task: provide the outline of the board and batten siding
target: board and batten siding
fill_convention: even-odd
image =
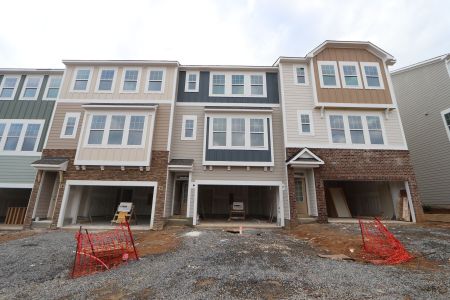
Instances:
[[[248,181],[282,181],[285,187],[283,191],[283,196],[285,219],[289,219],[289,204],[287,191],[283,136],[282,131],[282,120],[281,111],[278,107],[273,109],[272,116],[274,147],[274,164],[273,171],[264,171],[264,167],[251,167],[248,172],[245,167],[233,167],[229,170],[225,167],[214,166],[212,170],[203,170],[204,127],[205,115],[204,107],[198,106],[176,106],[173,128],[171,155],[171,159],[194,159],[194,163],[192,177],[192,181],[201,180]],[[195,140],[181,140],[182,126],[183,115],[193,115],[197,116],[197,134]],[[191,190],[191,202],[189,215],[193,216],[194,204],[193,206],[195,194]]]
[[[450,76],[444,61],[440,61],[398,73],[392,74],[393,83],[403,123],[405,133],[423,204],[436,206],[443,205],[450,207],[450,143],[442,117],[441,112],[450,108]]]
[[[337,48],[333,48],[329,47],[320,52],[313,58],[314,64],[315,79],[317,90],[318,102],[334,103],[371,104],[393,104],[388,84],[383,61],[379,58],[367,50],[363,49]],[[341,84],[341,88],[321,88],[320,84],[318,66],[317,61],[343,61],[370,62],[378,62],[379,64],[384,84],[384,89],[356,89],[342,88],[342,81]],[[339,64],[335,74],[340,77]],[[361,64],[360,67],[361,81],[363,76]]]
[[[390,112],[387,119],[384,116],[384,110],[358,109],[345,108],[339,109],[326,109],[323,118],[321,115],[320,109],[316,109],[314,103],[313,88],[311,84],[305,86],[301,85],[296,85],[294,81],[294,67],[295,63],[283,63],[281,67],[282,71],[284,98],[281,103],[284,107],[286,127],[286,140],[289,147],[289,144],[321,145],[325,148],[328,144],[332,149],[333,145],[329,139],[327,120],[327,115],[352,112],[356,115],[361,114],[366,114],[372,112],[382,116],[382,121],[384,125],[386,134],[387,146],[402,147],[406,146],[403,137],[401,128],[399,115],[397,110]],[[298,111],[312,111],[312,121],[314,129],[314,135],[299,135],[299,128]],[[307,74],[311,75],[309,68]]]
[[[108,65],[91,67],[87,65],[83,66],[67,65],[65,79],[62,85],[60,96],[60,99],[79,99],[90,100],[99,99],[103,100],[107,99],[114,100],[169,100],[173,99],[175,86],[174,83],[177,68],[172,66],[166,66],[162,67],[156,66],[152,67],[148,66],[143,67],[138,65],[120,66]],[[139,92],[133,93],[124,93],[120,92],[122,81],[122,76],[125,68],[140,68],[141,70],[139,85]],[[97,80],[100,68],[116,68],[117,70],[113,88],[113,92],[108,93],[102,92],[95,92],[96,88],[98,84]],[[161,68],[165,69],[164,79],[163,84],[164,88],[162,93],[149,93],[145,91],[148,73],[151,68],[157,69]],[[75,69],[84,67],[92,69],[92,73],[88,92],[75,92],[71,91],[76,74]]]

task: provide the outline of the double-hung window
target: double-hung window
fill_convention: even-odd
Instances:
[[[361,116],[348,116],[348,118],[350,133],[351,140],[353,144],[365,144],[364,132],[362,120]]]
[[[111,92],[113,89],[115,74],[115,69],[101,69],[100,72],[99,76],[99,80],[97,90],[99,92]]]
[[[263,147],[264,145],[264,119],[250,119],[250,143],[251,147]]]
[[[42,81],[42,77],[40,76],[27,76],[24,85],[22,92],[21,98],[27,100],[36,100],[38,96],[40,86]]]
[[[212,94],[220,95],[221,94],[225,94],[225,75],[219,74],[214,74],[212,78]]]
[[[60,76],[50,76],[47,82],[47,85],[46,90],[44,95],[44,99],[51,100],[53,100],[57,98],[59,93],[60,86],[62,81],[62,77]]]
[[[263,95],[264,92],[263,87],[263,76],[261,75],[251,75],[251,94],[254,95]]]
[[[313,131],[312,116],[312,112],[310,111],[298,111],[299,130],[299,134],[302,135],[314,135]]]
[[[199,90],[199,72],[186,72],[185,91],[188,92],[198,92]]]
[[[77,69],[75,78],[73,86],[73,91],[80,92],[87,91],[89,87],[89,82],[91,75],[91,69]]]
[[[442,117],[444,122],[445,128],[449,139],[450,141],[450,108],[441,112]]]
[[[93,116],[92,117],[91,126],[89,134],[88,143],[90,145],[98,145],[102,144],[106,121],[107,116],[105,115],[95,115]]]
[[[145,116],[131,116],[130,121],[127,145],[141,145],[143,141],[143,133],[145,120]]]
[[[342,86],[345,88],[362,88],[362,86],[360,78],[359,66],[358,62],[339,62],[340,69],[342,82]]]
[[[29,152],[36,151],[38,146],[38,142],[40,137],[44,122],[43,120],[0,120],[0,150],[7,152],[11,151],[18,152]]]
[[[334,143],[346,143],[345,128],[344,123],[344,119],[342,115],[330,115],[330,125],[332,141]]]
[[[384,144],[383,135],[381,124],[380,117],[376,116],[367,116],[366,119],[367,119],[367,123],[370,140],[371,144]]]
[[[232,123],[231,134],[232,135],[231,140],[231,146],[234,147],[244,147],[245,145],[245,118],[233,118],[231,119]]]
[[[16,89],[17,89],[20,78],[20,76],[4,76],[0,86],[0,100],[13,100],[15,95]]]
[[[140,73],[138,69],[124,69],[123,73],[123,77],[122,92],[127,92],[129,93],[133,92],[137,92],[139,88],[139,75]]]
[[[320,83],[322,88],[338,88],[340,87],[340,83],[339,78],[337,75],[337,63],[333,61],[327,62],[329,61],[319,61],[318,63],[320,79]]]
[[[367,89],[383,89],[384,87],[383,81],[381,77],[381,73],[379,64],[375,62],[376,63],[366,62],[361,62],[361,66],[363,71],[363,78],[366,90]]]
[[[28,124],[25,133],[23,141],[21,150],[24,151],[34,151],[35,146],[36,144],[40,129],[40,124]]]
[[[183,140],[195,140],[196,138],[196,130],[197,116],[193,115],[183,115],[183,118],[181,138]]]
[[[112,114],[108,140],[108,145],[121,145],[123,140],[124,133],[125,119],[126,117],[123,115],[113,115]]]
[[[294,71],[295,83],[298,85],[307,85],[308,83],[308,81],[306,71],[306,65],[294,65]]]
[[[232,94],[244,94],[244,75],[232,75]]]
[[[150,70],[149,72],[147,92],[159,93],[163,91],[163,85],[164,71],[162,70]]]
[[[225,118],[213,118],[213,130],[212,128],[213,136],[213,146],[226,146],[227,142],[227,119]]]
[[[67,113],[66,113],[60,136],[60,138],[75,138],[77,130],[80,117],[80,113],[78,112],[69,112]]]
[[[15,151],[17,148],[19,141],[23,128],[23,124],[21,123],[12,123],[9,128],[4,147],[4,150],[9,151]]]
[[[2,142],[2,141],[6,126],[6,123],[1,123],[0,121],[0,146]]]

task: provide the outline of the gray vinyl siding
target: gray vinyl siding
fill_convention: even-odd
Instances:
[[[36,173],[35,169],[30,166],[31,163],[39,159],[39,156],[10,156],[0,155],[0,185],[6,183],[33,184],[35,177]]]
[[[426,205],[445,205],[450,206],[450,141],[440,112],[450,107],[450,78],[444,62],[440,61],[435,63],[391,75],[408,145],[416,175],[422,202]]]
[[[266,75],[267,97],[209,97],[209,84],[210,72],[204,71],[200,71],[199,86],[199,92],[185,92],[185,85],[186,71],[180,71],[179,74],[177,102],[198,102],[221,103],[249,103],[272,104],[279,104],[278,78],[278,74],[273,72],[267,72]]]
[[[271,134],[270,119],[266,119],[268,131],[268,150],[241,150],[219,149],[208,149],[209,141],[209,137],[210,136],[206,135],[205,149],[205,161],[230,161],[237,162],[241,161],[246,162],[272,162],[271,151]],[[210,121],[210,117],[207,117],[206,132],[209,132]]]

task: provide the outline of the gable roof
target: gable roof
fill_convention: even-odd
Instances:
[[[306,148],[302,148],[304,149],[299,150],[296,154],[286,160],[286,164],[289,165],[294,166],[313,167],[317,167],[324,164],[324,161],[314,154],[313,152]]]

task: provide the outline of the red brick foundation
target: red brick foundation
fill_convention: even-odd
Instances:
[[[100,180],[123,181],[154,181],[158,183],[157,187],[153,229],[158,230],[163,229],[165,221],[163,217],[166,187],[168,158],[169,152],[165,151],[152,151],[152,155],[150,171],[145,170],[141,171],[136,167],[129,167],[122,171],[119,167],[105,167],[103,171],[100,170],[100,166],[87,166],[85,170],[77,170],[73,164],[76,150],[52,149],[45,149],[43,152],[43,157],[68,157],[70,160],[68,166],[67,171],[63,172],[63,179],[59,184],[55,207],[52,220],[52,228],[56,227],[59,216],[66,183],[67,180]],[[25,219],[25,223],[24,227],[31,227],[32,215],[38,192],[39,183],[36,181],[32,191]]]
[[[419,196],[414,171],[410,159],[409,151],[397,150],[358,150],[336,149],[309,149],[324,161],[324,165],[314,169],[314,173],[318,214],[318,222],[328,222],[325,194],[324,181],[330,180],[363,181],[408,181],[417,221],[418,222],[423,221],[423,210]],[[288,176],[289,194],[291,214],[291,222],[297,218],[294,177],[295,169],[288,167]],[[289,158],[296,154],[301,149],[297,148],[287,148],[287,157]]]

